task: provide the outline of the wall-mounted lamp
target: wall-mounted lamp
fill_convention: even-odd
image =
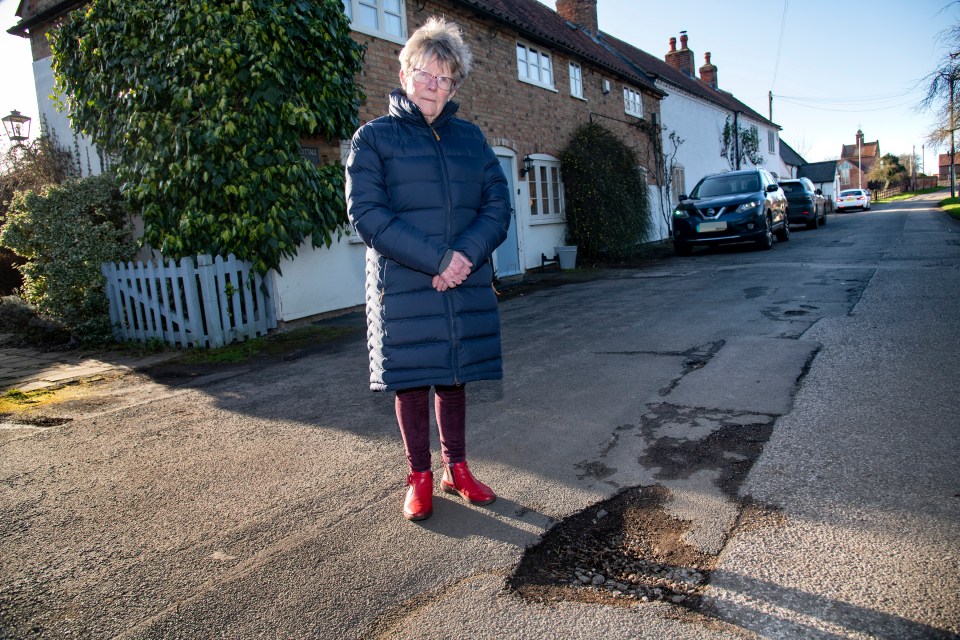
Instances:
[[[534,167],[534,162],[532,158],[528,155],[523,158],[522,163],[522,167],[520,171],[521,177],[525,177],[528,173],[532,171]]]
[[[6,135],[16,146],[22,146],[23,141],[29,139],[31,118],[23,115],[17,110],[12,110],[10,114],[0,119],[2,120]]]

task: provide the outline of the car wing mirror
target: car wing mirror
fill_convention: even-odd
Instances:
[[[690,197],[686,194],[680,194],[678,197],[679,200],[682,201],[686,200]]]
[[[779,185],[775,184],[771,184],[766,187],[766,191],[769,192],[775,192],[780,188]]]

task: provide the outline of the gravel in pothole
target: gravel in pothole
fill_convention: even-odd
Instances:
[[[690,524],[666,515],[663,506],[669,495],[668,490],[659,485],[626,489],[606,500],[567,518],[548,532],[539,544],[529,549],[508,581],[508,587],[526,598],[541,602],[573,601],[626,605],[659,600],[694,609],[698,607],[716,558],[683,542],[681,537]]]

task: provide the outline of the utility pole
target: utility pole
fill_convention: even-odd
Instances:
[[[950,158],[951,199],[956,197],[955,178],[955,136],[954,113],[954,85],[956,73],[956,67],[949,78],[950,102],[950,134],[951,138],[950,143],[951,145]]]
[[[768,93],[768,100],[769,120],[773,123],[773,114],[772,110],[773,100],[772,89]]]

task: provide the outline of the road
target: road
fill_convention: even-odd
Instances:
[[[400,516],[405,464],[390,395],[369,393],[363,332],[297,354],[197,372],[169,366],[95,385],[90,393],[0,420],[0,539],[0,637],[249,638],[944,638],[960,636],[960,367],[953,319],[960,316],[960,224],[933,210],[934,197],[876,206],[870,212],[833,215],[821,230],[801,230],[769,251],[725,249],[655,262],[641,269],[608,271],[576,284],[533,291],[502,302],[505,379],[469,387],[468,453],[472,469],[501,496],[490,507],[473,507],[437,493],[433,518],[412,524]],[[685,550],[709,560],[709,581],[695,607],[654,598],[647,602],[595,587],[554,586],[548,598],[524,597],[506,586],[519,565],[549,533],[576,521],[595,526],[613,497],[655,489],[664,497],[648,514],[672,525]]]

